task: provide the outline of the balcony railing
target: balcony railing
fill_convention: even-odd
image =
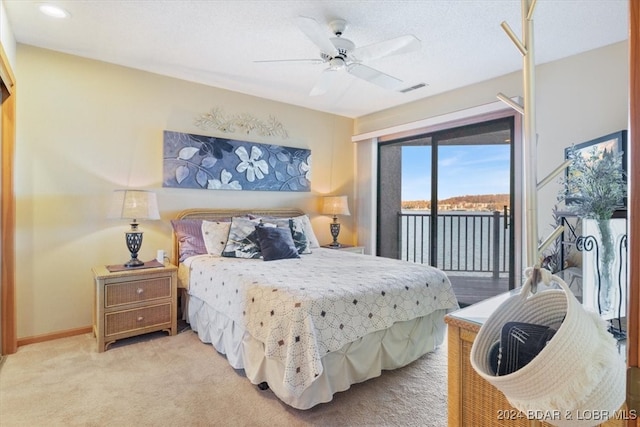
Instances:
[[[491,213],[480,213],[456,212],[437,215],[437,238],[435,242],[431,242],[432,215],[425,213],[398,213],[399,259],[413,262],[431,264],[431,255],[434,250],[437,255],[435,266],[445,271],[456,272],[475,272],[490,273],[497,279],[501,273],[507,273],[509,266],[509,234],[504,225],[504,216],[498,211]]]

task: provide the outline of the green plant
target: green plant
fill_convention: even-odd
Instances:
[[[626,184],[622,164],[622,153],[607,150],[599,151],[595,147],[585,155],[577,151],[574,146],[570,148],[568,156],[572,162],[569,168],[569,172],[564,180],[564,189],[558,194],[558,200],[567,202],[567,208],[579,217],[600,220],[607,220],[611,218],[614,211],[622,205],[622,201],[626,196]]]
[[[558,201],[564,201],[568,209],[579,217],[596,220],[602,242],[601,265],[601,279],[604,284],[601,288],[601,295],[606,307],[610,301],[608,294],[611,278],[610,267],[615,257],[614,244],[609,222],[615,210],[623,205],[623,201],[626,196],[626,184],[624,172],[622,166],[622,153],[606,150],[599,150],[595,147],[584,155],[571,146],[568,156],[572,161],[567,175],[564,180],[564,189],[558,196]]]

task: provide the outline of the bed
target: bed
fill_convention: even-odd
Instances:
[[[174,222],[174,261],[179,267],[179,285],[183,290],[187,320],[203,342],[211,344],[236,369],[243,369],[247,378],[254,384],[268,387],[284,403],[298,409],[308,409],[318,404],[331,401],[335,393],[346,390],[352,385],[379,376],[382,371],[402,367],[433,350],[443,342],[445,333],[444,315],[459,308],[448,277],[440,270],[424,265],[319,247],[306,215],[298,209],[250,210],[223,210],[191,209],[179,213]],[[282,232],[288,222],[297,254],[272,261],[267,240],[260,240],[264,257],[229,257],[229,245],[237,239],[237,224],[246,223],[262,233]],[[203,254],[184,250],[185,238],[175,224],[202,222],[205,239],[218,234],[209,244],[218,247]],[[214,222],[222,231],[230,223],[228,242],[223,242],[219,231],[210,228]],[[296,236],[307,246],[299,246]],[[263,231],[271,226],[281,229]]]

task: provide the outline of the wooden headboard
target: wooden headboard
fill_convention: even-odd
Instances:
[[[291,217],[299,216],[306,214],[302,210],[295,208],[267,209],[223,209],[201,208],[194,208],[181,211],[176,215],[175,219],[199,219],[211,221],[215,221],[236,216],[245,216],[251,214],[256,216]],[[178,265],[178,241],[174,232],[172,235],[172,248],[171,261],[173,265]]]

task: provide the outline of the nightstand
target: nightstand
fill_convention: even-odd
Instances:
[[[94,282],[93,331],[98,343],[98,352],[104,352],[108,346],[117,340],[161,330],[173,335],[177,334],[177,266],[166,264],[162,267],[137,269],[111,272],[104,266],[93,267]]]
[[[363,246],[341,245],[340,247],[333,247],[329,245],[323,245],[320,247],[332,249],[349,252],[360,254],[364,254],[364,251],[365,247]]]

